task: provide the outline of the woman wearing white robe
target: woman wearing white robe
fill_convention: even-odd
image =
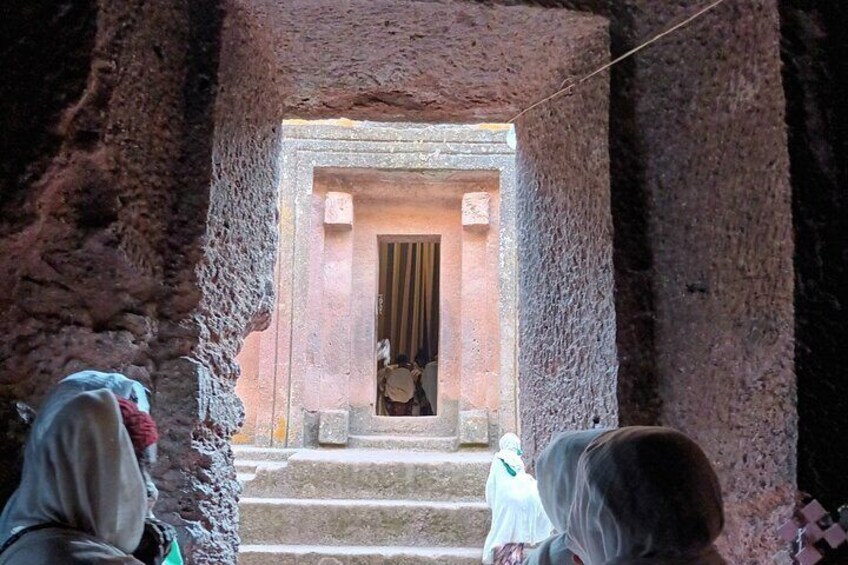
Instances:
[[[38,416],[33,430],[34,435],[27,444],[21,484],[8,502],[0,518],[0,544],[9,544],[0,556],[0,565],[24,564],[28,565],[141,564],[129,554],[137,547],[142,536],[147,508],[146,488],[130,438],[124,426],[116,397],[107,389],[76,394],[61,402],[51,402]]]
[[[551,534],[552,526],[541,504],[535,479],[526,472],[521,456],[520,439],[514,434],[508,433],[501,438],[498,451],[492,462],[486,486],[486,501],[492,511],[492,524],[484,546],[483,563],[495,563],[495,550],[509,544],[522,545],[539,543]]]

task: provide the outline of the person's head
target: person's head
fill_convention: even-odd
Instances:
[[[522,454],[521,448],[521,444],[520,440],[516,434],[512,433],[505,433],[499,441],[499,449],[502,451],[511,451],[518,455]]]
[[[21,484],[3,511],[1,534],[6,535],[23,527],[55,522],[86,532],[127,553],[133,551],[141,539],[147,508],[145,486],[130,437],[124,425],[115,395],[107,389],[77,393],[61,404],[54,406],[38,437],[31,437],[27,444]]]
[[[574,497],[577,466],[580,456],[592,441],[612,430],[606,429],[591,429],[593,430],[570,431],[563,432],[553,438],[538,458],[535,467],[541,501],[546,513],[558,532],[562,533],[566,531],[571,504]]]
[[[684,563],[694,564],[724,563],[712,545],[723,528],[724,520],[719,482],[709,461],[701,449],[688,437],[672,429],[657,427],[630,427],[602,434],[590,443],[578,458],[575,483],[576,488],[567,526],[568,546],[588,565],[615,563]]]
[[[51,393],[51,397],[66,395],[66,397],[86,390],[96,390],[104,388],[108,389],[118,397],[130,400],[137,404],[140,410],[146,413],[150,413],[150,404],[149,391],[138,381],[131,379],[120,373],[109,373],[92,370],[84,370],[67,376],[56,385]]]
[[[428,362],[428,357],[423,349],[419,349],[415,357],[415,363],[420,367],[424,367]]]
[[[402,353],[397,355],[396,360],[396,364],[399,365],[407,365],[409,362],[409,357],[405,354]]]

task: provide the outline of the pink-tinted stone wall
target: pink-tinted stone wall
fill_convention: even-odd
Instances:
[[[240,266],[236,260],[241,242],[263,254],[272,243],[262,231],[262,217],[252,214],[250,226],[243,223],[250,198],[236,199],[212,167],[227,163],[230,153],[213,152],[214,106],[222,14],[216,4],[182,3],[102,2],[81,20],[74,20],[82,6],[44,19],[60,27],[44,44],[46,61],[67,51],[70,63],[57,57],[54,77],[79,70],[63,85],[46,82],[32,85],[34,101],[47,91],[54,97],[40,126],[52,132],[38,155],[5,176],[3,204],[14,204],[16,211],[3,210],[2,247],[2,383],[4,393],[36,404],[50,385],[70,372],[85,368],[118,370],[147,384],[154,391],[153,410],[162,430],[158,476],[162,495],[158,515],[180,527],[184,549],[190,561],[217,563],[234,561],[236,484],[227,439],[240,423],[240,405],[227,392],[237,371],[232,359],[242,335],[263,323],[261,296],[271,288],[255,284],[261,277],[242,278],[245,272],[270,269],[270,261]],[[17,29],[40,29],[44,22],[21,20]],[[53,40],[71,35],[82,29],[65,50]],[[19,106],[11,110],[19,119],[27,113]]]
[[[632,84],[639,138],[644,154],[643,182],[648,201],[654,278],[656,372],[659,376],[660,422],[685,430],[703,446],[722,476],[727,510],[727,526],[723,546],[730,562],[765,561],[778,549],[774,531],[794,500],[796,428],[793,358],[793,294],[791,205],[780,71],[778,15],[774,1],[730,3],[637,59]],[[636,33],[642,35],[685,13],[647,0],[641,3]]]
[[[609,186],[607,78],[601,75],[571,96],[564,97],[528,113],[518,123],[518,182],[517,186],[520,290],[520,401],[523,447],[530,460],[546,445],[550,437],[559,430],[592,427],[594,420],[605,425],[617,425],[615,315],[613,296],[612,235]],[[602,37],[586,48],[582,63],[587,70],[605,48]]]
[[[163,516],[198,521],[192,530],[203,545],[188,545],[191,560],[216,563],[233,561],[235,484],[225,440],[241,419],[232,389],[233,355],[244,332],[263,325],[268,302],[280,119],[289,111],[304,117],[348,115],[373,119],[440,120],[502,119],[583,68],[568,57],[578,50],[597,57],[607,52],[600,19],[570,15],[565,26],[552,11],[463,3],[414,3],[416,23],[397,36],[356,32],[362,21],[405,25],[400,3],[302,3],[296,19],[269,13],[279,2],[228,2],[219,76],[217,70],[219,12],[210,3],[78,3],[60,19],[36,1],[30,16],[17,14],[16,32],[46,31],[17,46],[37,45],[29,61],[56,61],[35,80],[5,72],[11,52],[3,50],[4,77],[17,76],[0,94],[28,122],[4,128],[0,240],[0,355],[3,392],[37,402],[48,386],[67,372],[86,366],[121,369],[155,387],[157,413],[168,431],[163,443]],[[576,315],[559,312],[575,303],[566,285],[607,287],[601,249],[571,245],[564,218],[592,232],[605,222],[594,190],[585,206],[564,207],[578,185],[593,186],[603,174],[602,157],[575,158],[572,143],[591,150],[599,143],[585,123],[602,126],[606,91],[600,82],[544,111],[541,119],[528,116],[523,162],[527,202],[522,245],[542,244],[530,265],[547,284],[527,287],[526,336],[537,337],[555,321],[553,339],[525,341],[523,412],[531,453],[557,428],[588,424],[589,412],[607,410],[616,393],[624,420],[677,424],[702,442],[722,473],[730,516],[726,545],[732,562],[764,561],[775,547],[772,530],[792,499],[795,454],[791,240],[776,2],[727,2],[709,17],[613,69],[610,121],[612,207],[615,230],[617,337],[621,367],[618,391],[611,391],[597,368],[611,365],[607,326],[586,321],[609,310],[605,299],[578,292]],[[613,51],[621,53],[695,8],[695,3],[639,2],[612,3],[583,0],[566,4],[610,16]],[[308,22],[317,22],[326,41],[375,46],[356,70],[339,57],[350,48],[304,50]],[[220,79],[215,184],[212,194],[212,102],[217,75]],[[564,390],[601,386],[596,404],[569,403]],[[416,44],[421,30],[432,33],[435,14],[455,38]],[[576,346],[602,335],[584,362]],[[600,278],[580,279],[576,265],[588,265]],[[203,250],[207,231],[227,244]],[[426,57],[442,47],[457,57]],[[279,43],[274,33],[293,20]],[[401,67],[393,67],[394,54],[404,52]],[[482,54],[490,65],[477,74]],[[36,26],[27,17],[58,25]],[[335,17],[321,18],[329,5]],[[526,25],[534,34],[514,33]]]
[[[726,3],[699,21],[661,41],[612,69],[610,119],[611,186],[615,241],[617,336],[620,366],[618,391],[621,423],[662,423],[680,427],[700,442],[716,464],[723,481],[728,511],[727,534],[721,543],[731,562],[765,562],[779,549],[774,530],[786,516],[794,498],[797,425],[795,402],[792,221],[779,44],[780,36],[777,1],[761,0]],[[593,11],[609,17],[612,52],[620,55],[696,11],[703,4],[642,1],[622,3],[576,0],[545,3]],[[829,319],[817,311],[813,325]],[[823,197],[832,212],[835,197]]]

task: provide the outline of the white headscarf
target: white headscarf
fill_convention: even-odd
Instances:
[[[80,392],[102,389],[108,389],[116,396],[129,400],[133,400],[138,406],[139,410],[146,413],[150,413],[150,406],[147,391],[142,384],[119,373],[107,373],[91,370],[86,370],[69,375],[54,386],[49,396],[40,409],[39,414],[45,412],[53,404],[61,405],[70,398]]]
[[[658,427],[629,427],[603,434],[591,442],[580,457],[576,473],[576,489],[567,527],[568,546],[588,565],[714,565],[726,563],[713,546],[724,525],[720,485],[711,464],[698,445],[681,433],[671,429]]]
[[[591,442],[611,430],[605,429],[594,429],[581,431],[568,431],[560,434],[553,439],[539,456],[535,467],[541,501],[546,512],[558,534],[549,539],[531,554],[528,561],[528,565],[548,565],[571,564],[573,554],[568,548],[565,534],[571,505],[574,496],[577,465],[581,455]]]
[[[381,360],[387,367],[389,365],[391,357],[391,351],[390,340],[386,338],[377,342],[376,350],[376,354],[378,366]]]
[[[18,562],[25,558],[39,564],[52,556],[57,563],[101,562],[92,559],[98,556],[114,557],[128,554],[137,547],[142,535],[147,508],[145,486],[130,438],[124,426],[116,398],[109,390],[102,390],[78,393],[60,404],[51,404],[49,411],[36,417],[39,435],[30,437],[26,447],[21,484],[8,502],[0,518],[0,541],[4,541],[13,534],[26,527],[50,523],[60,524],[71,528],[51,537],[37,532],[25,535],[9,549],[0,562]],[[55,538],[69,539],[65,555],[58,555]],[[50,548],[40,544],[38,540],[54,544]]]
[[[525,470],[525,466],[521,456],[521,445],[520,440],[515,433],[507,433],[499,440],[499,450],[496,454],[496,457],[508,465],[514,472],[509,474],[516,474]]]

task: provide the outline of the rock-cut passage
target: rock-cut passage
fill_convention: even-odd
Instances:
[[[479,564],[490,521],[490,512],[484,501],[485,484],[492,455],[486,451],[443,453],[361,449],[329,450],[286,450],[236,446],[237,467],[244,489],[239,507],[241,548],[238,561],[242,565],[304,565],[319,564],[372,565]]]

